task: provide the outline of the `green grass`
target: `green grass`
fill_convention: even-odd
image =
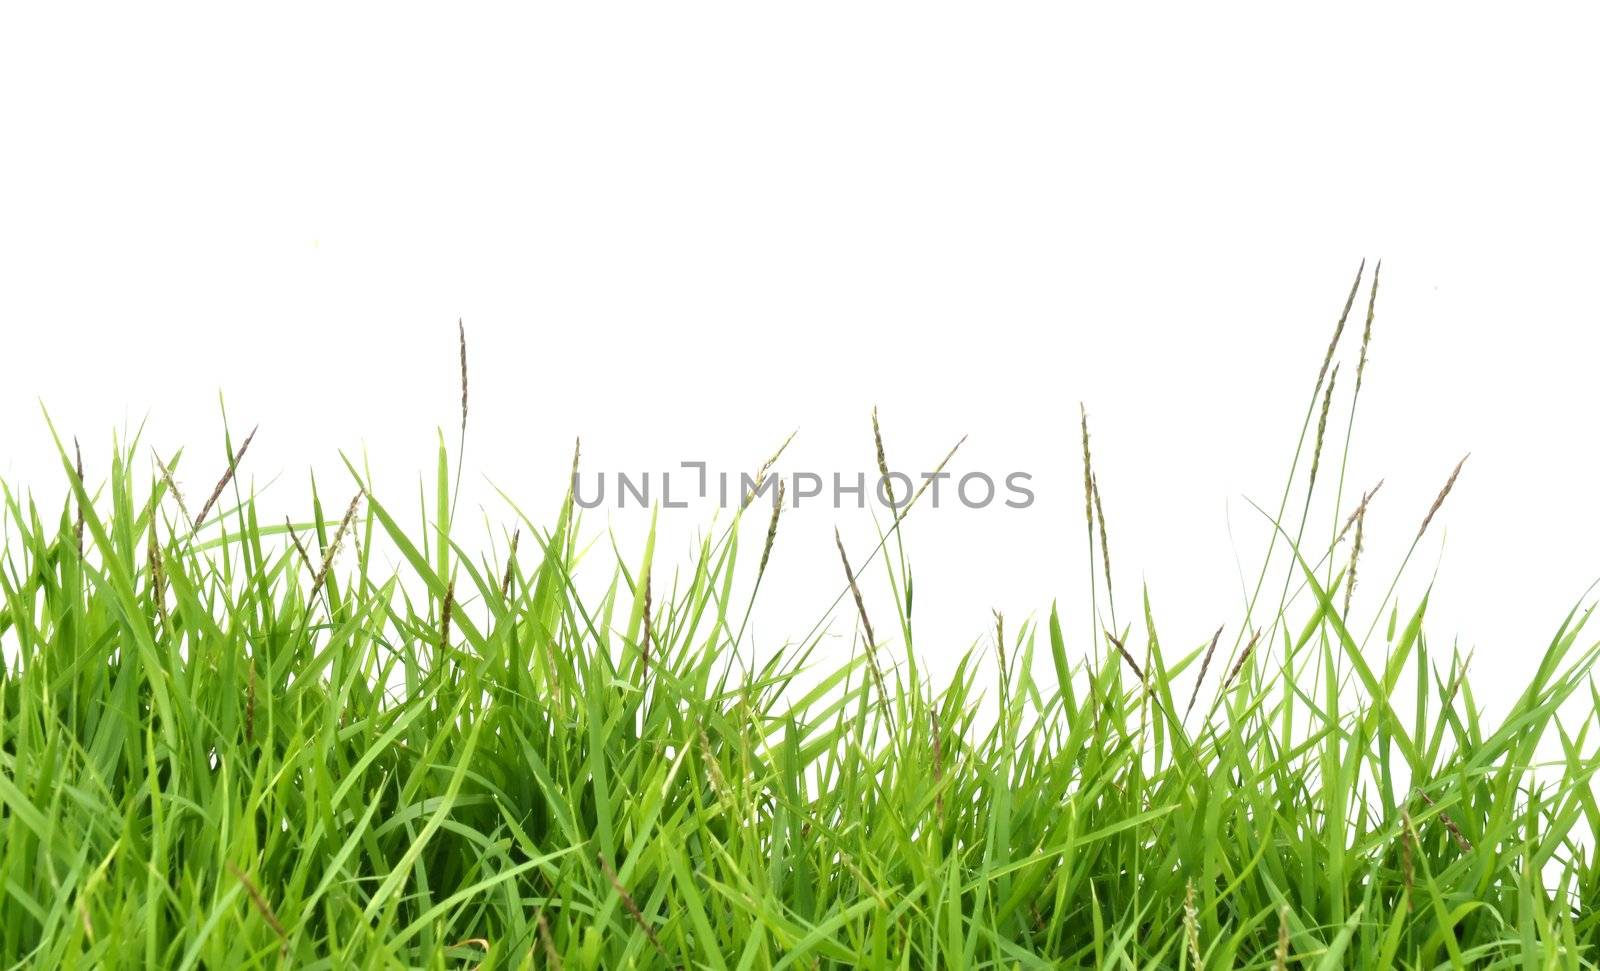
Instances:
[[[1593,967],[1600,959],[1593,905],[1600,890],[1585,835],[1597,829],[1594,646],[1579,641],[1587,610],[1530,633],[1528,683],[1492,718],[1477,702],[1462,658],[1433,649],[1424,630],[1426,600],[1347,620],[1343,594],[1354,531],[1313,542],[1312,491],[1342,490],[1343,469],[1322,413],[1332,375],[1325,365],[1308,405],[1300,447],[1273,520],[1284,523],[1247,612],[1219,642],[1162,643],[1147,605],[1117,629],[1105,588],[1088,604],[997,628],[937,687],[919,671],[913,633],[914,597],[898,528],[847,545],[857,568],[888,577],[890,597],[862,601],[878,642],[868,646],[841,569],[839,630],[859,632],[849,661],[825,660],[817,633],[744,669],[746,604],[732,599],[757,573],[770,520],[758,506],[712,533],[680,569],[654,564],[654,533],[626,563],[591,548],[568,500],[542,529],[511,507],[517,544],[482,556],[452,541],[452,465],[443,452],[420,526],[375,494],[345,523],[344,500],[289,527],[263,522],[234,479],[198,529],[163,475],[143,475],[138,441],[118,449],[108,475],[82,482],[69,447],[61,452],[70,497],[47,510],[9,486],[0,592],[0,956],[6,966],[259,967],[1110,968]],[[610,588],[584,603],[579,574]],[[1090,503],[1090,557],[1101,541]],[[1362,563],[1363,584],[1389,581]]]

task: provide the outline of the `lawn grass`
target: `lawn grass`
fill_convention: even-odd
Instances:
[[[1596,831],[1594,714],[1561,723],[1556,709],[1595,701],[1596,646],[1580,639],[1587,608],[1531,633],[1529,676],[1518,699],[1490,718],[1462,657],[1430,648],[1423,600],[1355,621],[1345,596],[1353,564],[1377,588],[1391,579],[1352,557],[1366,519],[1357,511],[1326,531],[1307,522],[1313,490],[1343,489],[1343,463],[1326,417],[1354,289],[1313,391],[1276,520],[1282,529],[1244,618],[1198,643],[1162,643],[1146,604],[1123,602],[1119,627],[1103,587],[1088,606],[996,628],[939,686],[919,672],[912,623],[915,600],[897,529],[841,546],[839,629],[858,633],[848,661],[824,659],[817,633],[745,670],[744,603],[731,600],[736,578],[763,572],[781,521],[756,504],[707,537],[691,564],[656,565],[653,532],[634,561],[609,564],[587,544],[570,497],[543,527],[512,509],[511,541],[483,555],[452,541],[454,468],[443,447],[421,523],[369,490],[355,465],[340,499],[293,524],[259,522],[257,505],[229,475],[208,502],[180,496],[135,440],[118,449],[104,475],[85,478],[70,442],[61,449],[68,499],[46,511],[8,484],[0,584],[0,958],[7,967],[1066,968],[1595,967],[1597,876],[1584,835]],[[1084,423],[1086,531],[1091,560],[1110,580]],[[889,577],[890,599],[863,598],[852,577],[871,569]],[[578,572],[613,576],[604,597],[580,598]],[[1359,394],[1371,323],[1340,391]]]

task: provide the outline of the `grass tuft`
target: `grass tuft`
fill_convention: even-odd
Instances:
[[[900,538],[920,488],[858,557],[863,572],[882,550],[893,601],[873,602],[835,532],[849,597],[866,649],[830,656],[828,622],[799,641],[757,645],[744,630],[774,551],[782,491],[770,516],[709,535],[676,573],[655,564],[653,534],[640,563],[604,562],[588,543],[572,489],[544,524],[515,513],[508,550],[476,552],[454,532],[447,456],[422,522],[408,526],[351,465],[353,497],[339,518],[260,516],[254,495],[220,501],[247,459],[247,436],[199,516],[189,517],[166,461],[141,478],[135,445],[120,444],[95,484],[71,440],[60,447],[67,496],[58,506],[2,483],[5,542],[0,564],[0,964],[7,967],[752,969],[989,968],[1594,967],[1600,952],[1600,881],[1588,835],[1600,828],[1597,645],[1582,640],[1592,607],[1581,605],[1520,645],[1530,664],[1516,701],[1492,711],[1478,701],[1466,658],[1429,636],[1428,596],[1401,603],[1399,575],[1371,606],[1378,645],[1352,635],[1351,600],[1374,486],[1325,548],[1300,543],[1312,505],[1339,524],[1343,503],[1319,492],[1314,469],[1350,449],[1325,448],[1339,340],[1359,275],[1312,394],[1279,513],[1262,513],[1268,552],[1223,665],[1217,633],[1164,648],[1146,595],[1143,662],[1091,592],[1088,639],[1068,638],[1058,609],[978,633],[943,684],[917,674],[910,574]],[[1081,410],[1089,567],[1111,587],[1103,519]],[[1274,547],[1291,553],[1276,602],[1261,597]],[[1414,552],[1463,470],[1457,464],[1410,546]],[[764,539],[758,561],[738,541],[745,528]],[[1345,570],[1335,550],[1352,527],[1357,537]],[[463,439],[467,412],[464,329],[460,329]],[[1200,717],[1195,699],[1212,684],[1216,698]],[[880,640],[868,611],[894,620]],[[874,459],[888,471],[875,414]],[[1300,523],[1284,518],[1303,491]]]

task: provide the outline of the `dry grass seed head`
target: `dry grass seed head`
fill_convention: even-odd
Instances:
[[[451,624],[454,605],[454,584],[452,580],[447,586],[441,608],[440,633],[439,648],[442,654],[448,650],[450,642]]]
[[[642,931],[659,954],[670,962],[670,957],[662,946],[654,930],[645,919],[633,897],[620,881],[613,867],[603,854],[597,854],[598,861],[605,875],[633,920]]]
[[[1440,820],[1452,837],[1457,846],[1463,854],[1472,854],[1473,846],[1453,819],[1446,813],[1440,810],[1439,815]],[[1431,808],[1438,809],[1437,803],[1421,789],[1414,789],[1415,793]]]
[[[1225,625],[1221,625],[1215,633],[1203,657],[1201,668],[1197,677],[1191,697],[1186,708],[1184,717],[1187,718],[1194,706],[1217,647]]]
[[[1123,659],[1139,680],[1141,684],[1145,683],[1144,671],[1124,645],[1122,641],[1109,631],[1105,629],[1104,634],[1119,651]]]
[[[1416,539],[1420,540],[1436,514],[1453,488],[1465,462],[1470,456],[1470,452],[1462,457],[1455,467],[1427,513],[1418,532]]]
[[[243,459],[259,427],[257,425],[248,435],[237,452],[230,459],[227,469],[214,488],[210,496],[193,522],[194,528],[199,528],[234,476],[238,465]]]
[[[1221,689],[1224,694],[1231,689],[1248,661],[1260,637],[1259,629],[1254,632],[1232,668]]]
[[[893,723],[888,707],[889,698],[884,677],[877,657],[876,640],[853,569],[850,564],[837,528],[835,532],[836,544],[841,560],[866,638],[866,652],[886,718],[890,720],[891,730]]]
[[[302,541],[291,520],[286,515],[285,520],[286,529],[293,545],[307,570],[314,575],[316,570]]]
[[[334,559],[337,554],[343,539],[355,516],[361,498],[364,493],[359,491],[350,502],[333,538],[324,554],[323,562],[316,575],[308,601],[313,601],[321,590],[329,574]]]
[[[876,640],[854,572],[842,543],[842,538],[837,528],[835,532],[836,545],[841,558],[842,565],[868,642],[869,649],[875,646]]]
[[[281,942],[281,947],[287,950],[288,938],[285,929],[269,904],[251,879],[241,870],[230,861],[226,861],[227,868],[244,887],[255,908],[272,929]]]

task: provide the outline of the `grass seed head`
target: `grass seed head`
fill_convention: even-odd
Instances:
[[[1355,529],[1355,534],[1346,579],[1343,606],[1341,617],[1348,617],[1354,589],[1356,585],[1358,561],[1363,547],[1365,511],[1365,505],[1358,508]]]
[[[878,661],[876,641],[874,634],[857,581],[855,573],[850,564],[838,530],[836,528],[835,533],[836,544],[865,635],[866,643],[866,652],[886,719],[890,718],[888,706],[889,700],[885,679]]]
[[[1353,306],[1364,274],[1365,261],[1363,258],[1351,287],[1320,369],[1315,390],[1321,391],[1343,331]]]
[[[775,496],[772,510],[757,573],[758,580],[764,573],[774,546],[780,518],[784,504],[786,489],[786,481],[780,478]]]
[[[575,437],[571,466],[569,482],[568,500],[571,501],[577,493],[579,468],[581,453],[581,438]]]
[[[1183,924],[1186,942],[1188,947],[1191,965],[1194,969],[1202,969],[1204,964],[1199,935],[1198,914],[1195,898],[1195,889],[1193,879],[1187,880],[1183,908]]]
[[[1463,854],[1470,855],[1473,851],[1473,846],[1452,817],[1441,810],[1439,814],[1440,821],[1444,825],[1459,849]],[[1419,788],[1414,790],[1417,796],[1431,808],[1438,809],[1438,804],[1425,792]]]
[[[503,601],[509,598],[510,589],[515,575],[515,561],[520,535],[520,527],[514,529],[501,586],[501,597]]]
[[[1001,668],[1002,676],[1008,671],[1005,646],[1004,616],[998,609],[992,609],[992,613],[995,620],[995,640],[997,655]]]
[[[252,744],[254,740],[254,727],[256,700],[256,672],[253,654],[247,660],[247,683],[244,720],[244,736],[247,745]]]
[[[1408,810],[1402,808],[1401,844],[1404,894],[1408,913],[1414,910],[1414,846],[1415,836],[1412,821]]]
[[[1094,527],[1094,485],[1090,445],[1090,439],[1085,406],[1080,400],[1080,420],[1084,473],[1085,513],[1087,526],[1092,543]]]
[[[641,648],[641,662],[642,678],[648,680],[652,631],[652,597],[651,574],[647,571],[644,577]]]
[[[1475,648],[1468,653],[1464,661],[1460,661],[1441,701],[1440,708],[1441,712],[1449,710],[1453,704],[1470,666],[1475,653]]]
[[[459,356],[461,397],[460,409],[461,413],[461,435],[464,440],[467,423],[469,403],[469,392],[467,353],[467,345],[462,318],[458,317]]]
[[[922,484],[913,495],[910,501],[896,511],[896,521],[904,517],[909,510],[920,498],[943,471],[946,466],[966,440],[968,436],[964,434],[955,444],[938,464],[932,474],[924,474],[924,480]]]
[[[1288,971],[1290,938],[1289,919],[1290,907],[1286,904],[1280,908],[1278,938],[1274,963],[1274,971]]]
[[[1335,547],[1340,543],[1356,521],[1359,516],[1364,515],[1366,509],[1372,498],[1376,495],[1386,481],[1381,479],[1372,489],[1365,493],[1355,509],[1349,514],[1333,543]]]
[[[226,861],[227,868],[244,887],[254,907],[267,923],[280,940],[282,948],[287,949],[288,937],[284,927],[260,890],[248,876],[230,861]]]
[[[324,554],[323,562],[315,577],[308,602],[314,601],[326,581],[335,558],[345,535],[354,519],[363,492],[358,491],[350,502],[333,538]]]
[[[875,646],[876,641],[870,621],[866,611],[855,573],[851,566],[842,543],[842,537],[836,528],[835,533],[836,545],[841,558],[842,565],[867,639],[869,650]]]
[[[769,457],[759,466],[751,488],[741,497],[740,506],[741,511],[747,508],[756,495],[760,493],[770,471],[777,463],[797,434],[799,429],[795,429],[790,434],[773,454]]]
[[[549,968],[553,971],[561,971],[563,966],[560,956],[555,947],[552,933],[543,909],[537,913],[538,934],[546,957]]]
[[[653,928],[645,919],[638,905],[631,894],[619,879],[614,869],[603,853],[596,855],[602,870],[634,922],[643,932],[659,954],[670,962],[670,957],[661,944]]]
[[[157,532],[157,520],[153,515],[150,520],[148,535],[148,557],[151,580],[151,592],[163,629],[171,627],[167,612],[164,571]]]
[[[1108,598],[1112,598],[1112,577],[1109,559],[1109,546],[1106,525],[1098,482],[1097,475],[1091,477],[1091,489],[1094,501],[1095,518],[1098,522],[1103,571],[1107,586]],[[1115,612],[1113,607],[1113,617]]]
[[[715,794],[721,802],[731,809],[737,806],[733,794],[721,769],[721,765],[710,745],[708,737],[703,730],[698,733],[701,756],[707,772],[707,777]]]
[[[764,479],[766,472],[771,470],[781,458],[798,433],[798,428],[795,428],[786,438],[777,449],[763,464],[758,479]]]
[[[293,547],[298,553],[305,568],[314,575],[316,570],[302,541],[291,520],[286,515],[285,520],[285,526]]]
[[[1220,625],[1214,635],[1203,657],[1201,667],[1195,683],[1191,697],[1186,708],[1184,717],[1187,718],[1194,706],[1204,679],[1211,663],[1225,625]]]
[[[1221,690],[1224,694],[1231,689],[1251,656],[1260,636],[1259,628],[1252,635],[1225,680]]]
[[[452,580],[447,586],[441,607],[439,648],[441,655],[448,651],[450,643],[452,616],[454,608],[454,584]]]
[[[1123,641],[1107,630],[1103,634],[1119,651],[1124,661],[1137,677],[1141,684],[1145,683],[1145,672],[1124,645]]]
[[[243,459],[259,427],[259,425],[250,432],[237,452],[231,456],[226,470],[216,485],[210,496],[193,522],[194,528],[198,528],[204,521],[206,517],[233,478],[238,465]]]
[[[1317,429],[1310,473],[1309,483],[1314,486],[1318,473],[1325,440],[1327,424],[1332,399],[1338,376],[1339,366],[1335,365],[1332,374],[1327,383],[1321,407]]]
[[[79,502],[77,506],[74,525],[74,530],[76,547],[80,560],[84,552],[83,538],[85,521],[83,504]],[[84,482],[84,469],[81,448],[75,435],[73,441],[76,459],[75,470],[78,484],[87,492],[87,488]]]
[[[875,445],[877,466],[880,473],[880,479],[891,507],[895,506],[892,480],[890,479],[878,416],[878,409],[874,405],[871,417],[872,427]]]
[[[163,480],[174,497],[184,520],[192,523],[194,521],[188,510],[182,493],[173,477],[171,465],[156,457],[156,464],[161,471]]]
[[[1355,381],[1355,392],[1358,396],[1362,386],[1364,372],[1368,359],[1368,350],[1371,338],[1382,263],[1381,259],[1375,266],[1374,274],[1370,289],[1369,302],[1358,362]]]
[[[605,879],[611,881],[611,887],[622,902],[622,907],[626,907],[627,913],[650,940],[650,944],[662,958],[673,959],[661,945],[661,940],[656,935],[656,931],[638,907],[638,902],[634,900],[634,894],[627,893],[627,889],[616,876],[616,870],[611,869],[611,861],[607,860],[604,853],[594,854],[600,863],[600,869],[605,870]]]
[[[1416,540],[1420,541],[1434,517],[1452,490],[1466,460],[1470,457],[1470,452],[1457,463],[1440,492],[1429,509],[1419,529]]]

